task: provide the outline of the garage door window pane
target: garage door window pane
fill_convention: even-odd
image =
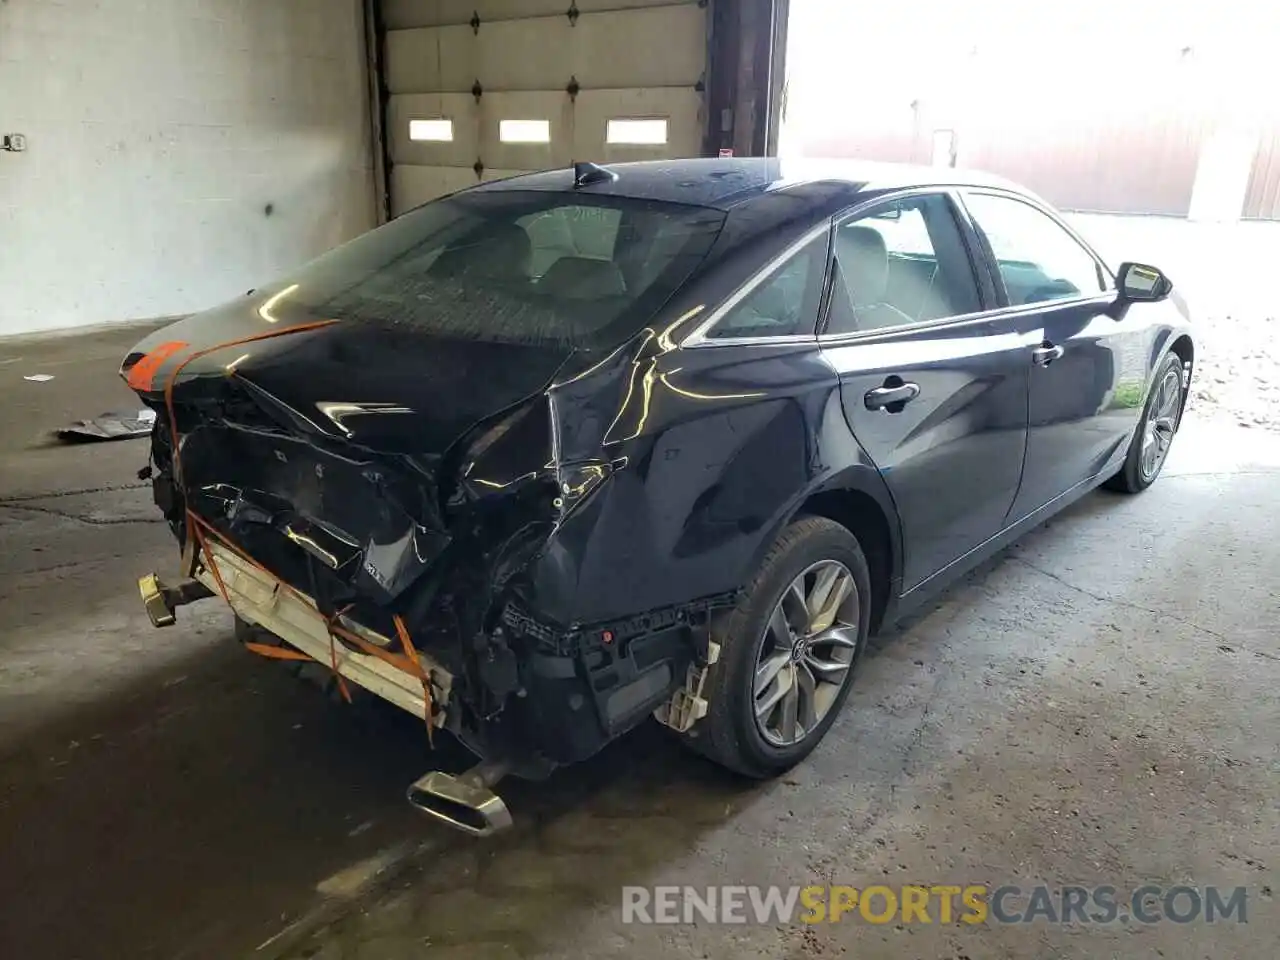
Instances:
[[[500,120],[499,129],[500,140],[505,143],[549,143],[551,138],[550,133],[550,122],[546,120],[513,120]]]
[[[1017,305],[1096,295],[1107,289],[1103,275],[1091,254],[1057,222],[1040,210],[1020,200],[993,194],[970,194],[964,201],[993,251],[1011,305]]]
[[[668,140],[668,121],[664,119],[610,119],[607,124],[606,142],[611,145],[665,145]]]
[[[414,141],[426,141],[449,142],[453,141],[453,125],[451,120],[445,119],[416,119],[410,121],[410,139]]]

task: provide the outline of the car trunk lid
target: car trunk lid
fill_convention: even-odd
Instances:
[[[427,334],[408,326],[368,320],[326,323],[323,316],[301,308],[264,310],[271,297],[250,297],[166,327],[141,342],[127,357],[121,374],[140,395],[158,405],[171,378],[175,402],[208,394],[233,378],[263,403],[280,407],[296,427],[381,452],[440,454],[474,425],[542,391],[574,352],[571,346],[502,342]],[[275,325],[262,322],[264,311],[276,319]]]
[[[185,525],[184,508],[190,508],[225,538],[292,585],[334,605],[359,596],[385,606],[405,591],[442,553],[454,537],[442,512],[441,493],[452,481],[446,452],[477,426],[541,393],[573,354],[572,347],[503,343],[425,334],[406,327],[369,322],[324,324],[314,314],[294,309],[263,331],[262,301],[251,298],[175,324],[141,342],[126,360],[122,373],[140,395],[161,410],[159,431],[170,432],[165,392],[169,382],[181,439],[181,487],[157,498],[170,500],[170,519]],[[159,482],[173,484],[176,472],[163,470]]]

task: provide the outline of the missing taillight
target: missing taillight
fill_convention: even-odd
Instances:
[[[564,465],[558,469],[559,495],[554,505],[563,513],[567,513],[589,497],[607,478],[613,470],[612,464],[605,462]]]

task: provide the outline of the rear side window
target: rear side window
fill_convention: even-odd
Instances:
[[[815,327],[825,274],[829,235],[823,232],[778,266],[724,315],[706,335],[710,338],[729,338],[813,335]]]
[[[825,334],[832,335],[866,332],[974,313],[982,307],[970,259],[948,198],[942,194],[930,194],[886,203],[836,225],[834,245],[835,273]]]
[[[965,203],[993,253],[1011,306],[1096,295],[1106,289],[1105,278],[1093,256],[1066,230],[1046,213],[1021,200],[1001,195],[976,193],[965,196]]]
[[[611,346],[640,329],[701,263],[723,224],[723,212],[707,208],[602,195],[588,197],[539,191],[493,191],[464,192],[424,205],[306,265],[281,284],[293,289],[276,310],[301,307],[326,318],[392,326],[443,337],[590,348]]]

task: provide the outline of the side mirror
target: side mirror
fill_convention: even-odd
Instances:
[[[1130,262],[1125,262],[1119,267],[1117,280],[1120,294],[1123,300],[1130,302],[1152,302],[1166,299],[1172,290],[1172,282],[1159,269],[1149,265]]]

